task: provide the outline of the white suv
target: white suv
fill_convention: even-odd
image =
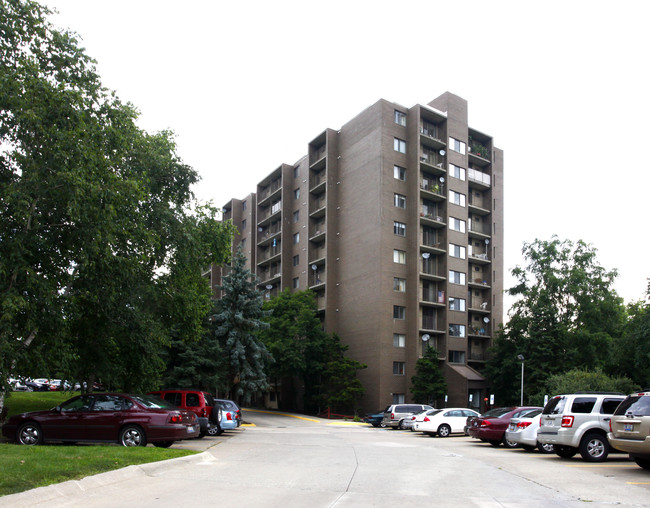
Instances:
[[[547,403],[542,412],[541,423],[536,439],[542,444],[552,444],[557,455],[564,458],[570,458],[579,452],[584,460],[591,462],[600,462],[606,459],[610,450],[610,445],[607,439],[607,434],[611,417],[618,406],[625,398],[624,394],[604,393],[575,393],[555,396]]]

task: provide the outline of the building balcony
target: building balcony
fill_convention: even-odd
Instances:
[[[468,282],[468,286],[472,288],[479,289],[490,289],[491,287],[489,284],[487,279],[479,278],[475,278],[473,279],[469,279]]]
[[[480,216],[485,216],[490,214],[489,204],[489,200],[476,197],[471,194],[468,201],[468,209],[470,212]]]
[[[313,175],[310,181],[310,187],[309,192],[314,195],[319,195],[325,193],[326,189],[326,181],[325,172],[323,171],[317,174]]]
[[[467,169],[467,177],[470,187],[485,190],[489,189],[491,186],[491,176],[488,174],[478,170],[471,168]]]
[[[260,276],[260,283],[257,285],[268,290],[265,286],[271,285],[275,286],[280,285],[281,279],[281,274],[279,271],[272,273],[266,273]]]
[[[277,247],[270,249],[269,248],[270,252],[262,252],[258,258],[257,266],[262,267],[260,266],[265,266],[279,260],[281,256],[281,250],[279,245]]]
[[[468,257],[473,263],[481,265],[484,264],[488,264],[491,262],[487,253],[470,253],[469,252]]]
[[[479,297],[470,299],[468,308],[469,312],[484,314],[490,314],[489,302]]]
[[[273,243],[273,239],[277,242],[279,241],[281,233],[281,228],[276,227],[274,228],[269,228],[262,232],[263,233],[258,233],[257,237],[258,241],[257,245],[261,247],[261,246],[265,246]]]
[[[481,338],[491,338],[490,329],[489,323],[482,326],[470,325],[468,328],[468,337]]]
[[[427,224],[433,227],[442,227],[446,226],[445,219],[444,221],[444,216],[437,214],[424,212],[420,212],[420,217],[423,223]]]
[[[485,363],[487,360],[487,355],[483,352],[478,352],[470,351],[467,356],[469,362],[476,362]]]
[[[425,169],[436,175],[442,175],[446,174],[445,157],[441,155],[440,151],[435,151],[423,150],[420,156],[420,160],[421,168]]]
[[[279,220],[281,213],[281,207],[275,207],[265,213],[261,213],[259,216],[257,225],[260,227],[264,227],[271,223],[274,220]]]
[[[267,206],[269,201],[276,197],[280,198],[282,189],[280,181],[277,184],[275,183],[270,186],[266,188],[258,194],[258,206]]]

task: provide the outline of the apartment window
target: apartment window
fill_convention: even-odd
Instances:
[[[393,260],[395,263],[402,264],[406,264],[406,252],[401,250],[394,249],[393,254]]]
[[[465,363],[465,352],[463,351],[449,351],[449,362],[452,363]]]
[[[242,238],[241,243],[240,241],[240,245],[243,251],[244,247],[245,249],[246,243],[246,238]]]
[[[450,190],[449,193],[449,199],[450,203],[451,203],[464,207],[466,206],[466,196],[463,194]]]
[[[293,216],[293,222],[295,223],[299,222],[300,218],[300,214],[299,211],[294,211]]]
[[[406,307],[394,305],[396,306],[393,306],[393,317],[394,319],[403,320],[405,319],[405,308]]]
[[[297,278],[293,278],[292,281],[293,289],[298,289],[299,287],[299,277],[295,277]]]
[[[456,258],[465,259],[466,257],[466,249],[465,247],[450,243],[449,246],[449,255]]]
[[[461,180],[464,181],[466,180],[466,171],[464,168],[457,166],[453,164],[449,164],[449,172],[450,176]]]
[[[405,335],[403,334],[393,334],[393,345],[394,347],[403,348],[405,347]]]
[[[393,286],[394,291],[401,292],[405,292],[406,290],[406,280],[402,278],[394,277],[394,288]]]
[[[393,374],[402,376],[405,375],[405,362],[393,362]]]
[[[406,233],[406,224],[400,222],[394,221],[394,233],[395,235],[405,237]]]
[[[450,324],[449,327],[449,335],[453,337],[465,337],[465,329],[466,329],[465,325],[457,324]]]
[[[299,167],[295,167],[293,170],[293,175],[294,179],[298,178],[299,174]]]
[[[406,114],[400,111],[396,110],[394,112],[394,122],[402,126],[406,126]]]
[[[394,138],[394,150],[399,152],[402,153],[406,153],[406,141],[402,140],[398,138]]]
[[[245,219],[243,219],[241,223],[241,229],[244,230],[246,229],[247,224],[247,220]]]
[[[464,312],[466,309],[466,301],[465,299],[450,297],[449,300],[449,309],[455,311],[460,311]]]
[[[406,179],[406,169],[400,166],[396,165],[394,165],[394,178],[403,181],[407,180]]]
[[[247,207],[247,203],[248,202],[244,201],[242,203],[242,211],[246,211]]]
[[[457,218],[451,217],[449,217],[449,229],[463,233],[467,232],[466,231],[466,222],[463,220]]]
[[[294,255],[292,260],[293,262],[293,266],[298,266],[299,264],[299,255]]]
[[[401,393],[393,393],[392,396],[393,398],[392,403],[395,404],[404,404],[405,402],[405,394]]]
[[[463,142],[456,139],[452,137],[449,137],[449,148],[454,151],[455,151],[464,155],[466,154],[466,144]]]
[[[454,270],[449,270],[449,282],[454,284],[465,285],[466,281],[466,274],[462,272],[452,271]]]
[[[400,208],[405,209],[406,207],[406,196],[399,194],[395,193],[394,196],[394,206]]]
[[[271,213],[273,214],[281,210],[281,201],[276,201],[278,202],[273,203],[271,209]]]
[[[298,244],[300,240],[300,238],[299,233],[295,233],[293,236],[293,242],[294,244]]]
[[[300,188],[298,188],[294,190],[294,199],[296,199],[296,200],[300,198]]]

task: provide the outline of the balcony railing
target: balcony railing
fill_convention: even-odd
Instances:
[[[423,150],[420,156],[420,161],[429,165],[434,166],[444,170],[444,157],[437,152],[430,151],[426,150]]]
[[[426,191],[439,195],[443,196],[445,195],[444,184],[439,182],[434,181],[425,179],[420,182],[420,188]]]
[[[468,180],[476,182],[482,184],[486,186],[491,186],[491,177],[489,174],[479,171],[475,169],[469,168],[467,171]]]

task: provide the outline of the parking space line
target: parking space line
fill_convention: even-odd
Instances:
[[[650,485],[650,482],[626,482],[626,484],[633,485]]]

